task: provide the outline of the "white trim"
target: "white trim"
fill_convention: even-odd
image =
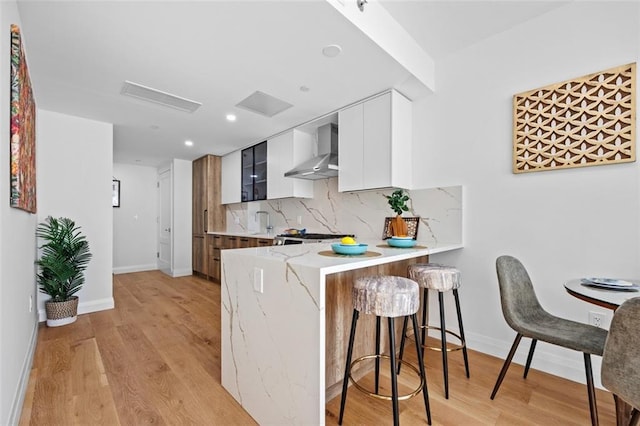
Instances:
[[[102,299],[86,302],[80,302],[78,306],[78,315],[83,314],[106,310],[113,309],[115,306],[113,297]],[[46,321],[46,312],[44,308],[38,310],[39,323],[40,322]]]
[[[17,425],[19,422],[29,381],[30,374],[32,367],[37,341],[38,329],[39,325],[35,321],[27,353],[22,366],[21,372],[16,394],[14,396],[9,415],[9,425]]]
[[[152,264],[127,266],[121,267],[113,267],[113,274],[120,274],[138,272],[155,270],[159,269],[156,263]]]
[[[586,379],[582,354],[574,350],[566,349],[561,351],[562,355],[548,351],[547,348],[559,346],[538,342],[534,355],[531,368],[580,383],[586,383]],[[466,332],[465,335],[468,348],[499,358],[502,365],[513,343],[513,340],[506,342],[475,333]],[[526,357],[530,348],[531,338],[522,338],[512,362],[524,366],[526,362]],[[604,389],[601,383],[600,374],[601,356],[591,356],[594,384],[597,388]],[[512,332],[515,340],[516,333]]]
[[[193,275],[193,271],[190,269],[180,269],[176,270],[173,270],[171,274],[172,277],[176,278],[180,277],[189,276]]]

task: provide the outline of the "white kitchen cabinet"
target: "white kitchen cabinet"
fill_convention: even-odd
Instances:
[[[339,111],[339,175],[338,184],[340,192],[392,187],[410,189],[412,185],[411,149],[412,145],[412,106],[410,101],[398,92],[392,90]]]
[[[238,150],[223,156],[221,160],[221,203],[224,204],[237,203],[241,202],[241,151]]]
[[[267,199],[275,199],[292,197],[305,198],[313,198],[313,181],[304,179],[285,177],[284,174],[296,166],[314,156],[314,139],[312,135],[294,128],[267,141]]]

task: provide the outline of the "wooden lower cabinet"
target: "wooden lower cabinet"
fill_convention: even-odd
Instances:
[[[208,275],[207,264],[207,250],[205,236],[203,235],[192,235],[192,268],[194,273],[200,274],[206,276]]]
[[[223,237],[219,235],[213,235],[209,234],[207,237],[208,259],[208,278],[218,282],[220,281],[220,250],[223,245]]]
[[[207,274],[208,278],[216,282],[220,282],[221,278],[221,268],[222,264],[221,255],[221,251],[225,249],[245,248],[252,247],[269,246],[273,245],[273,240],[266,238],[258,238],[239,236],[233,236],[214,234],[209,234],[207,237],[207,252],[208,256],[207,269]]]

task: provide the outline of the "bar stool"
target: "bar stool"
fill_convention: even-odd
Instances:
[[[423,289],[421,340],[423,348],[441,351],[442,355],[445,396],[447,400],[449,396],[448,375],[448,365],[447,352],[462,350],[467,379],[470,377],[466,344],[463,326],[458,291],[460,284],[460,272],[456,268],[444,265],[427,263],[428,264],[415,264],[408,267],[408,276],[417,282]],[[460,334],[445,329],[444,291],[453,291]],[[428,325],[428,290],[438,290],[438,295],[440,319],[440,327],[432,327]],[[441,347],[425,346],[425,333],[430,328],[441,331]],[[447,333],[457,338],[460,342],[460,346],[456,348],[448,348],[446,337]],[[403,329],[399,358],[402,359],[407,325],[407,320],[405,319]],[[416,332],[414,327],[414,335]]]
[[[399,416],[398,401],[409,399],[422,391],[427,417],[428,424],[431,425],[431,417],[422,348],[418,341],[417,334],[415,338],[417,357],[419,361],[419,370],[410,363],[400,360],[396,361],[395,327],[394,318],[399,317],[411,318],[414,327],[419,327],[416,314],[419,306],[419,288],[416,282],[408,278],[393,276],[370,276],[356,279],[352,292],[353,304],[353,314],[344,376],[339,419],[338,424],[342,424],[349,379],[353,383],[355,388],[374,398],[392,401],[394,425],[399,425]],[[360,313],[376,315],[376,354],[362,356],[352,362],[352,358],[356,327]],[[375,391],[371,392],[359,384],[351,375],[351,369],[359,363],[369,359],[375,359]],[[420,379],[420,385],[413,391],[405,395],[398,395],[397,378],[397,367],[398,363],[403,363],[417,374]],[[379,393],[379,362],[381,358],[389,359],[392,395],[384,395]],[[380,317],[387,317],[389,334],[389,355],[380,355]]]

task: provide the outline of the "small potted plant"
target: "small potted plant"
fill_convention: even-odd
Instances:
[[[60,326],[73,323],[77,318],[78,297],[74,295],[79,291],[84,283],[84,273],[92,256],[87,240],[73,220],[64,217],[56,218],[49,216],[45,221],[39,224],[36,230],[36,236],[43,241],[40,257],[36,262],[39,267],[37,280],[40,292],[47,294],[52,297],[45,302],[48,326]]]
[[[391,208],[397,215],[391,222],[391,235],[403,237],[407,236],[408,231],[406,223],[402,217],[403,212],[409,211],[409,209],[406,203],[410,199],[403,189],[396,189],[391,195],[386,197]]]

